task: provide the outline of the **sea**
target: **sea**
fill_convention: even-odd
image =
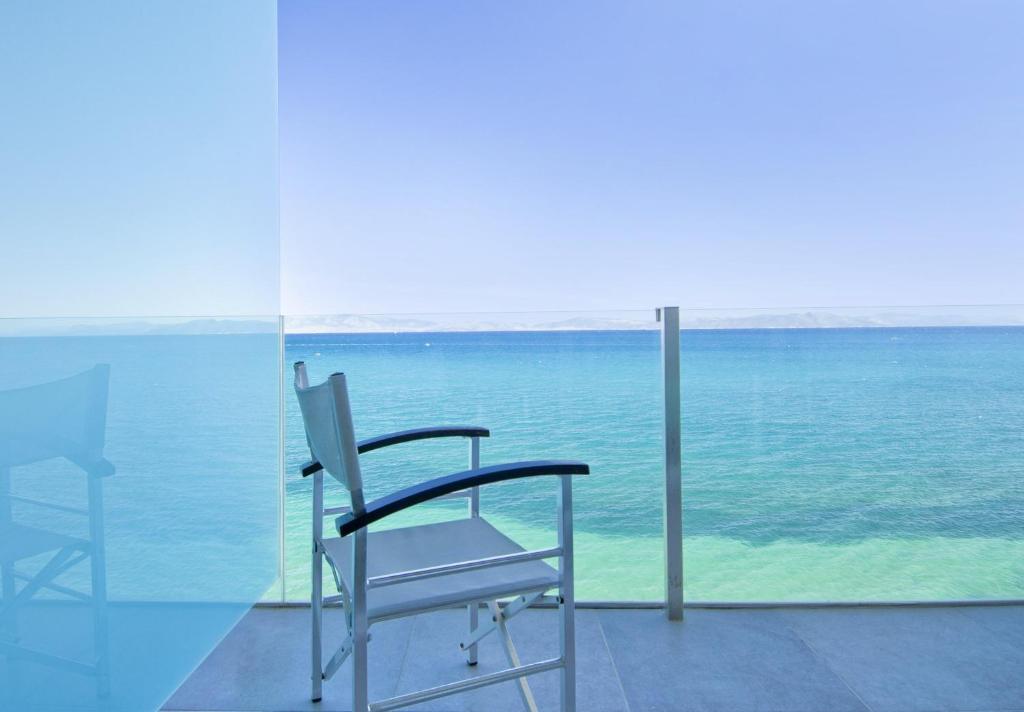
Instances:
[[[1024,598],[1024,327],[904,328],[683,330],[681,338],[684,583],[687,601],[885,601]],[[592,469],[574,485],[577,596],[589,600],[652,601],[664,596],[662,399],[660,337],[655,331],[552,331],[460,333],[289,334],[285,362],[305,361],[315,382],[338,370],[347,374],[359,437],[434,424],[478,424],[492,431],[482,445],[482,464],[553,458],[582,459]],[[295,398],[289,387],[286,404],[287,521],[284,596],[300,599],[308,592],[310,484],[295,473],[308,455]],[[421,480],[467,468],[467,446],[462,439],[408,444],[364,455],[363,468],[370,498]],[[489,486],[482,494],[482,513],[527,546],[549,545],[554,538],[556,482],[542,479]],[[460,500],[425,507],[395,524],[463,516],[465,504]],[[343,491],[334,484],[331,502],[343,503]]]
[[[9,336],[0,339],[0,389],[37,383],[108,362],[111,368],[104,454],[117,471],[104,480],[103,521],[109,596],[115,600],[204,601],[304,600],[309,593],[311,484],[298,470],[309,455],[290,378],[293,361],[304,360],[315,382],[338,370],[347,373],[358,437],[438,424],[472,424],[491,429],[481,448],[482,464],[553,458],[583,460],[592,471],[574,482],[577,594],[583,600],[656,601],[664,596],[662,390],[658,331],[560,331],[287,334],[282,358],[278,334]],[[872,601],[1024,598],[1024,327],[743,329],[684,330],[681,336],[684,587],[690,601]],[[441,439],[394,446],[362,457],[367,496],[373,498],[419,481],[468,468],[468,445],[464,439]],[[554,542],[557,483],[551,478],[491,485],[482,491],[482,514],[527,547]],[[13,494],[79,509],[86,503],[82,473],[66,461],[49,461],[11,468]],[[87,517],[16,501],[13,517],[69,533],[88,533]],[[420,506],[383,524],[393,526],[466,515],[463,499]],[[279,478],[279,375],[284,367],[284,478]],[[67,586],[88,585],[88,568],[66,573]],[[327,501],[341,505],[345,492],[330,480]],[[5,412],[0,398],[0,416],[17,423],[22,414]]]

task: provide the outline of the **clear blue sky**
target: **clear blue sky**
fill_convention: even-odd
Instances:
[[[288,313],[641,308],[665,302],[694,307],[917,304],[1024,302],[1024,4],[1014,1],[700,2],[319,2],[284,0],[279,9],[283,306]]]
[[[54,2],[50,0],[22,0],[3,4],[0,32],[0,316],[109,316],[277,314],[279,307],[279,261],[276,84],[276,6],[272,0]]]
[[[1018,1],[660,2],[538,1],[312,2],[261,0],[140,3],[112,0],[103,3],[15,2],[6,7],[0,33],[3,110],[0,114],[0,315],[261,314],[288,313],[645,308],[662,302],[697,307],[1024,302],[1024,4]]]

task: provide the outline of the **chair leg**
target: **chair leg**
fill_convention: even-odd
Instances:
[[[468,605],[469,623],[469,630],[470,634],[476,631],[479,624],[479,605],[476,601]],[[466,649],[467,657],[467,664],[471,666],[477,665],[478,661],[478,644],[474,643]]]
[[[323,647],[322,643],[323,565],[323,474],[318,472],[313,477],[312,539],[313,547],[311,562],[311,699],[314,703],[322,699],[323,674],[322,657]]]
[[[323,674],[322,667],[322,653],[323,649],[322,636],[322,553],[318,550],[313,553],[313,567],[311,602],[311,700],[315,702],[320,701],[322,697]]]
[[[90,575],[93,612],[94,644],[97,670],[97,695],[101,698],[109,698],[111,685],[107,601],[105,547],[103,513],[102,480],[90,474],[88,485],[91,551],[90,552]]]
[[[353,534],[353,556],[352,573],[353,589],[351,594],[352,604],[352,641],[353,645],[352,660],[353,677],[352,684],[352,704],[353,712],[369,712],[368,675],[368,630],[366,581],[367,577],[367,533],[364,527]]]
[[[576,686],[575,671],[576,667],[575,638],[574,562],[571,477],[563,475],[560,489],[559,504],[559,544],[563,552],[559,560],[560,585],[559,590],[560,650],[563,665],[560,672],[560,712],[576,712]]]
[[[559,615],[560,619],[563,665],[561,670],[560,685],[561,700],[560,707],[561,712],[574,712],[576,708],[575,651],[575,636],[574,603],[571,592],[569,596],[562,595],[562,601],[559,605]]]

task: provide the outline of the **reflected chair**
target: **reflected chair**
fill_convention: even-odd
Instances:
[[[550,670],[560,670],[560,710],[575,710],[575,663],[572,524],[572,476],[590,473],[587,464],[573,461],[534,461],[479,467],[479,439],[490,434],[485,428],[464,426],[417,429],[356,442],[345,376],[336,372],[320,385],[310,386],[304,363],[295,363],[295,387],[313,460],[302,468],[303,476],[313,476],[312,653],[312,700],[321,699],[323,680],[331,678],[347,658],[352,656],[352,707],[355,712],[391,710],[496,683],[516,680],[525,708],[536,711],[536,702],[525,677]],[[368,630],[373,623],[453,607],[468,608],[469,630],[460,645],[470,665],[476,664],[478,642],[493,631],[499,633],[509,668],[372,703],[368,700]],[[526,551],[479,515],[479,487],[495,482],[543,475],[559,476],[558,539],[556,547]],[[424,482],[365,503],[360,463],[361,454],[402,443],[437,437],[462,437],[470,440],[470,469]],[[560,656],[527,664],[521,663],[505,623],[515,615],[541,599],[557,604],[560,627]],[[370,532],[367,526],[415,505],[453,495],[469,498],[469,517],[460,520]],[[348,636],[334,654],[323,664],[322,607],[333,602],[343,604]],[[323,471],[338,481],[350,495],[351,507],[324,508]],[[322,588],[323,560],[327,560],[340,595],[324,598]],[[337,514],[337,536],[324,537],[323,517]],[[477,619],[481,603],[490,609],[484,624]],[[555,569],[544,560],[558,558]],[[557,588],[556,597],[544,596]]]
[[[88,371],[61,380],[0,392],[0,577],[3,589],[0,604],[0,652],[10,663],[26,660],[96,677],[99,696],[109,694],[109,653],[107,640],[106,587],[103,524],[102,479],[114,473],[114,468],[103,456],[105,437],[109,366],[98,365]],[[18,628],[18,611],[43,590],[91,604],[94,658],[86,663],[22,644]],[[64,458],[85,472],[88,507],[83,509],[12,494],[11,469],[56,459]],[[30,525],[16,520],[12,504],[16,503],[88,517],[88,537],[77,537],[40,526],[37,518]],[[84,593],[57,582],[60,576],[88,558],[90,565],[90,593]],[[40,559],[46,560],[31,573],[16,568],[19,563]],[[39,481],[33,490],[42,492],[44,485]]]

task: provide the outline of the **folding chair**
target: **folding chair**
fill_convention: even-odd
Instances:
[[[103,528],[102,478],[114,474],[114,468],[103,456],[109,375],[109,366],[99,365],[87,371],[59,381],[0,392],[0,573],[2,577],[2,599],[0,603],[0,655],[7,657],[9,666],[22,659],[97,677],[97,694],[105,697],[109,692],[109,653],[107,641],[106,586]],[[21,645],[16,612],[43,589],[92,604],[93,613],[94,659],[85,662]],[[88,507],[84,509],[13,495],[11,489],[11,469],[62,457],[86,472]],[[88,539],[15,521],[12,503],[16,502],[88,517]],[[57,578],[87,558],[90,562],[91,591],[87,594],[57,583]],[[39,557],[50,557],[31,574],[17,569],[15,564]]]
[[[496,683],[515,680],[527,710],[537,710],[526,676],[552,670],[560,670],[560,709],[564,712],[575,710],[575,668],[571,476],[589,474],[588,465],[573,461],[534,461],[479,467],[479,439],[490,435],[485,428],[462,426],[410,430],[356,442],[345,376],[337,372],[320,385],[310,387],[304,363],[295,363],[295,387],[313,460],[302,468],[303,476],[313,475],[312,652],[312,700],[320,700],[323,680],[331,678],[350,655],[353,660],[352,708],[356,712],[391,710]],[[468,607],[469,631],[460,645],[470,665],[477,663],[477,643],[492,631],[500,633],[509,668],[372,703],[368,700],[368,629],[374,622],[452,607]],[[526,551],[479,516],[479,487],[490,483],[541,475],[560,475],[557,547]],[[365,503],[359,455],[392,445],[436,437],[469,437],[471,469],[425,482]],[[545,599],[557,603],[560,622],[560,656],[522,665],[508,633],[506,621],[533,603]],[[453,495],[469,497],[469,518],[375,532],[366,527],[413,505]],[[342,603],[349,635],[324,665],[322,658],[322,606]],[[324,508],[323,471],[333,476],[349,492],[351,507]],[[322,566],[325,558],[332,571],[340,595],[323,597]],[[323,536],[323,517],[337,514],[337,538]],[[486,623],[480,624],[477,614],[482,601],[490,608]],[[556,587],[559,595],[552,599],[543,595]],[[558,558],[557,570],[543,560]]]

